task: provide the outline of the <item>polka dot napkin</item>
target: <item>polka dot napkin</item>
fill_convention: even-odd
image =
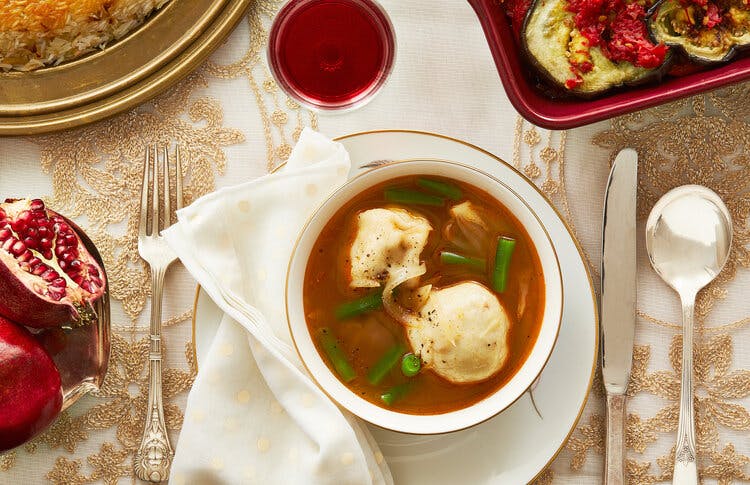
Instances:
[[[190,273],[225,314],[200,368],[189,398],[172,468],[172,484],[203,484],[392,484],[391,475],[365,425],[330,401],[310,379],[293,349],[283,308],[286,271],[295,239],[311,212],[336,188],[345,182],[350,166],[349,156],[342,146],[307,128],[302,134],[283,170],[245,184],[222,189],[204,197],[177,213],[179,222],[164,234]]]

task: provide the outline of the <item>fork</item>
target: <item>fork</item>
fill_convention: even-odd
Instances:
[[[140,255],[150,266],[152,279],[152,302],[150,326],[149,381],[148,406],[142,440],[135,457],[135,473],[142,480],[153,482],[161,482],[168,479],[171,462],[174,454],[167,433],[164,416],[162,390],[161,308],[164,276],[169,265],[176,259],[176,255],[163,238],[160,232],[171,225],[169,153],[167,147],[163,148],[161,163],[157,160],[157,148],[147,147],[145,154],[140,209],[138,248]],[[180,151],[178,145],[175,150],[175,176],[176,208],[181,209],[183,205]],[[159,189],[159,164],[163,181],[163,200],[160,200]],[[152,193],[152,203],[149,211],[149,186]],[[163,202],[164,210],[160,218],[160,206]]]

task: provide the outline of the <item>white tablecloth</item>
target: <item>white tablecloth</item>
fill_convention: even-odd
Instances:
[[[88,228],[105,255],[113,290],[115,336],[112,369],[103,392],[83,399],[34,444],[0,457],[0,483],[132,483],[132,452],[139,442],[144,408],[147,352],[148,278],[134,248],[142,148],[145,142],[178,141],[190,151],[188,190],[191,197],[264,174],[285,159],[303,126],[311,126],[332,137],[358,131],[397,128],[436,132],[472,142],[517,165],[550,196],[574,228],[594,271],[598,268],[602,197],[610,160],[619,148],[631,145],[640,151],[640,212],[643,219],[658,196],[670,188],[688,182],[706,183],[724,196],[732,212],[738,233],[732,260],[719,282],[702,295],[698,308],[702,330],[696,339],[697,403],[699,447],[706,483],[728,484],[748,480],[750,405],[750,351],[747,323],[750,305],[743,295],[748,287],[748,228],[750,164],[746,149],[750,137],[748,89],[740,87],[629,117],[565,132],[546,132],[520,119],[506,98],[481,29],[468,3],[452,0],[381,0],[395,26],[398,44],[396,64],[389,82],[372,102],[360,110],[340,115],[313,115],[287,99],[268,74],[263,50],[268,26],[279,2],[259,0],[225,45],[202,68],[172,91],[138,110],[89,127],[55,135],[0,140],[0,196],[42,196]],[[639,309],[632,398],[629,402],[628,468],[632,485],[669,481],[676,426],[679,377],[678,300],[650,270],[639,235]],[[186,395],[193,378],[190,317],[196,285],[180,266],[168,273],[165,303],[168,418],[174,442],[178,441]],[[577,430],[550,469],[539,478],[541,483],[597,484],[601,482],[603,409],[598,380]]]

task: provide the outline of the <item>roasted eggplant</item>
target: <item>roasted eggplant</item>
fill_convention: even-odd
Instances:
[[[736,53],[750,45],[750,7],[742,0],[663,0],[654,7],[648,23],[651,34],[655,41],[681,49],[691,61],[701,64],[711,64],[725,62],[731,59]]]
[[[666,46],[653,44],[648,35],[645,23],[645,9],[636,3],[616,2],[617,10],[595,2],[587,4],[582,0],[535,0],[526,17],[521,38],[522,47],[530,63],[536,67],[550,83],[580,97],[594,97],[619,86],[639,84],[663,72],[668,54]],[[591,5],[603,10],[581,12]]]

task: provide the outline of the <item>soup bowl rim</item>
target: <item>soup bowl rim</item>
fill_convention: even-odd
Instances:
[[[556,345],[562,323],[564,294],[559,256],[548,230],[538,215],[525,199],[506,183],[481,169],[468,164],[452,160],[430,157],[416,157],[406,159],[377,161],[374,165],[350,178],[319,203],[303,225],[294,244],[287,269],[285,284],[285,314],[293,345],[307,373],[322,392],[336,404],[371,424],[383,429],[402,433],[420,435],[442,434],[460,431],[481,424],[509,408],[531,388],[542,373]],[[398,174],[384,180],[366,185],[349,194],[352,186],[362,179],[387,168],[420,163],[435,163],[457,168],[464,173],[471,172],[492,182],[521,204],[544,235],[543,241],[551,253],[553,264],[546,266],[539,255],[545,284],[545,308],[539,334],[529,354],[510,379],[483,398],[467,406],[439,414],[413,414],[390,409],[375,404],[359,396],[344,384],[327,364],[315,345],[304,315],[304,278],[311,254],[299,255],[300,245],[307,238],[312,239],[311,248],[334,215],[346,204],[373,186],[401,177],[427,175],[422,169],[403,174]],[[503,405],[481,413],[476,413],[476,419],[464,418],[456,425],[450,425],[450,417],[458,415],[468,415],[508,387],[518,376],[531,357],[538,344],[545,326],[554,325],[554,333],[540,365],[535,366],[532,379]],[[495,195],[464,178],[438,174],[439,177],[452,178],[482,191],[501,204],[515,217],[531,239],[538,254],[539,241],[533,238],[526,223],[522,222],[518,214]],[[294,267],[299,257],[304,257],[300,284],[299,301],[291,302],[290,291]],[[549,269],[551,273],[550,280],[554,282],[558,291],[553,317],[547,324],[544,319],[549,302],[546,273]],[[310,341],[299,342],[292,320],[291,307],[293,303],[297,305],[298,313],[302,314],[304,333]],[[335,389],[328,388],[311,366],[300,347],[311,347],[309,356],[318,361],[318,366]],[[313,234],[310,233],[311,225],[323,210],[336,202],[330,213]],[[421,422],[419,426],[396,425],[392,423],[405,417],[411,418]],[[355,410],[344,402],[353,398],[358,405]],[[364,409],[386,417],[386,419],[377,419]],[[346,396],[350,399],[341,399]]]

